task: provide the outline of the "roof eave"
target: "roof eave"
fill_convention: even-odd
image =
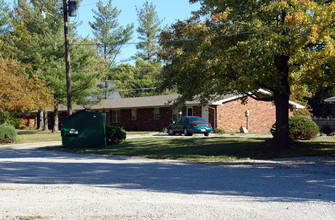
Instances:
[[[324,100],[324,102],[331,103],[335,103],[335,96],[333,97],[331,97]]]

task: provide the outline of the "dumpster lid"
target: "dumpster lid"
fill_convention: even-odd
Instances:
[[[76,117],[76,115],[81,114],[83,112],[91,112],[91,109],[85,109],[78,111],[68,116],[61,121],[62,125],[63,123],[64,122],[74,117]]]

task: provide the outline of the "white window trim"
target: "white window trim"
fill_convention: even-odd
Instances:
[[[131,120],[137,120],[137,109],[131,109]]]
[[[187,107],[186,112],[187,116],[194,116],[193,115],[193,107]],[[192,110],[192,115],[189,115],[188,112],[189,108],[190,109]]]
[[[112,110],[112,123],[120,123],[120,110]],[[115,114],[116,117],[115,118],[113,117],[115,112],[116,116]]]
[[[154,120],[159,120],[160,118],[160,108],[154,108],[153,115]],[[156,114],[156,111],[158,111],[158,114]]]

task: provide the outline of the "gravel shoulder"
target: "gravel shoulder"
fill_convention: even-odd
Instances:
[[[333,219],[335,215],[335,158],[299,158],[272,160],[243,161],[220,164],[198,164],[169,160],[161,160],[119,156],[85,155],[76,155],[64,152],[52,151],[37,148],[42,146],[59,145],[59,142],[34,144],[10,145],[0,146],[0,219],[14,219],[20,216],[51,219]]]

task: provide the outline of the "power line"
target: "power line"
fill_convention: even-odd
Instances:
[[[97,1],[93,3],[89,3],[81,5],[80,6],[80,7],[85,6],[95,5],[100,1]],[[109,0],[103,0],[100,2],[104,3],[108,1]]]
[[[274,28],[265,29],[261,30],[247,31],[242,32],[225,34],[221,35],[210,36],[196,37],[185,39],[181,39],[162,41],[154,41],[150,43],[157,43],[162,42],[160,43],[177,42],[182,42],[195,40],[200,39],[212,38],[227,37],[235,36],[245,34],[249,34],[265,32],[270,31],[280,30],[287,29],[292,29],[297,27],[301,27],[326,23],[330,23],[335,22],[335,18],[334,20],[329,20],[317,22],[310,23],[304,24],[299,24],[291,26],[287,26]],[[128,45],[144,43],[149,43],[147,42],[124,42],[126,43],[118,44],[102,44],[98,43],[94,44],[72,44],[70,45],[85,46],[99,46],[118,45]]]
[[[153,90],[157,89],[157,87],[154,87],[150,88],[142,88],[132,89],[120,90],[116,90],[114,91],[121,92],[136,91],[145,90]]]

